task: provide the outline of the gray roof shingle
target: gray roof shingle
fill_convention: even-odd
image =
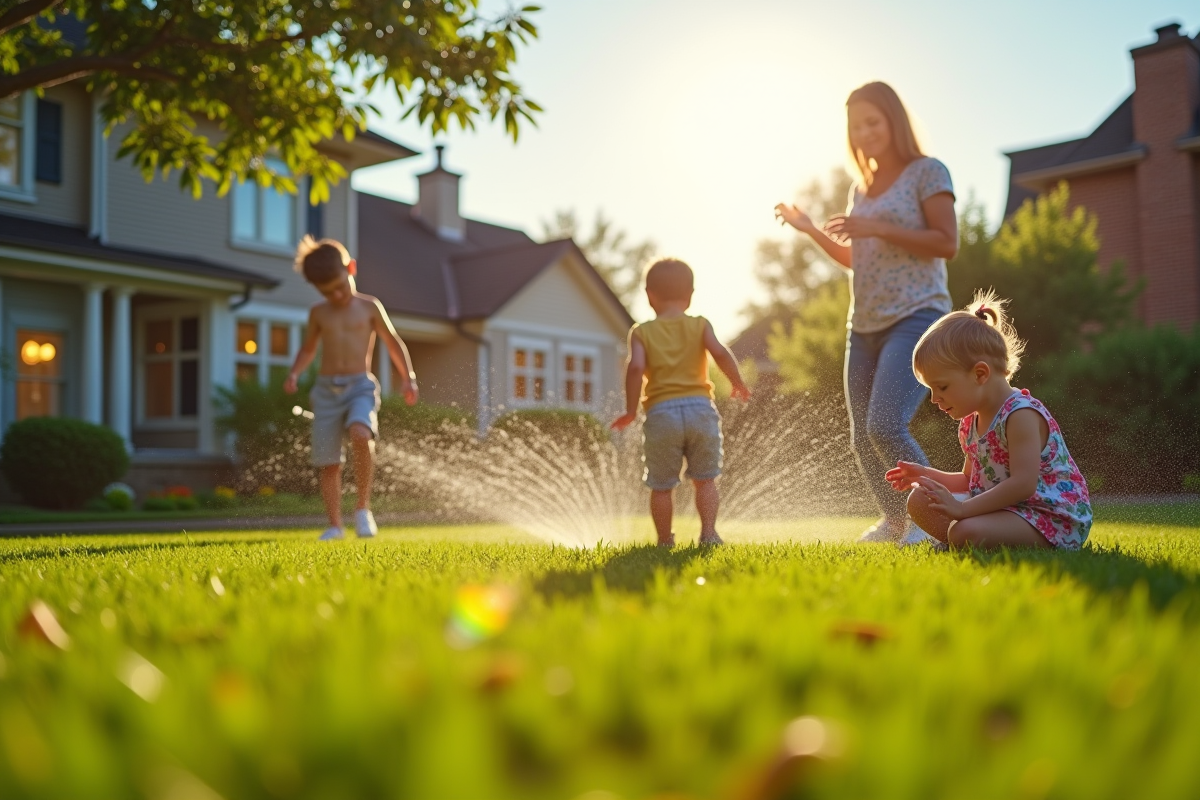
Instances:
[[[570,239],[538,243],[520,230],[467,219],[465,240],[459,242],[444,240],[412,215],[413,205],[360,192],[358,196],[358,288],[377,297],[389,311],[452,321],[486,318],[494,314],[534,279],[568,252],[574,251],[588,268],[592,281],[632,325],[632,320],[618,299]]]

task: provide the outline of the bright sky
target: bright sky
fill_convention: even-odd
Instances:
[[[1001,152],[1085,134],[1134,87],[1128,48],[1152,41],[1154,27],[1177,20],[1193,35],[1200,21],[1195,5],[1179,0],[1009,0],[1003,3],[865,0],[819,3],[802,0],[543,0],[534,18],[542,36],[521,54],[515,73],[531,97],[546,109],[537,128],[527,127],[514,146],[498,124],[445,134],[448,167],[464,174],[462,200],[464,215],[521,228],[537,239],[556,209],[574,208],[588,224],[599,208],[636,239],[653,238],[662,253],[687,259],[698,275],[693,311],[711,318],[720,336],[733,337],[745,324],[739,312],[757,291],[752,270],[756,241],[784,235],[773,219],[773,206],[846,161],[844,102],[852,88],[875,79],[892,83],[919,124],[926,151],[948,164],[962,204],[973,192],[997,223],[1006,196],[1007,162]],[[372,127],[430,155],[360,171],[354,177],[355,188],[412,202],[416,192],[415,175],[432,167],[432,135],[411,121],[401,123],[395,102],[385,103]]]

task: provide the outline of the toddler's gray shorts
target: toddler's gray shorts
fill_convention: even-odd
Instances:
[[[721,474],[723,455],[723,442],[719,415],[711,399],[702,395],[661,401],[647,411],[643,425],[644,465],[644,484],[652,490],[670,490],[679,484],[681,469],[686,458],[688,479],[700,481],[714,479]]]

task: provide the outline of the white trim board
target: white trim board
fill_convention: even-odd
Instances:
[[[77,274],[22,270],[19,265],[0,265],[0,273],[37,280],[55,280],[69,282],[88,280],[106,281],[112,283],[114,278],[132,279],[138,289],[158,289],[165,285],[217,291],[226,295],[239,294],[244,291],[244,283],[236,280],[225,280],[149,268],[138,267],[105,260],[91,259],[11,246],[0,245],[0,257],[15,261],[81,271],[86,274]]]
[[[571,340],[615,346],[623,344],[623,340],[608,335],[534,323],[528,323],[497,319],[490,319],[485,322],[484,331],[496,331],[520,335],[525,334],[545,336],[553,336],[565,341]]]

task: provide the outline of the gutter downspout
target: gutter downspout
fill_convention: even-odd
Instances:
[[[474,343],[479,347],[480,359],[478,374],[478,395],[483,402],[478,402],[477,434],[481,439],[485,436],[490,425],[491,371],[491,342],[485,338],[465,329],[462,320],[455,320],[455,330],[460,336]]]
[[[250,302],[252,290],[252,285],[248,282],[244,284],[244,289],[241,298],[231,303],[230,308],[231,311],[236,311]]]

